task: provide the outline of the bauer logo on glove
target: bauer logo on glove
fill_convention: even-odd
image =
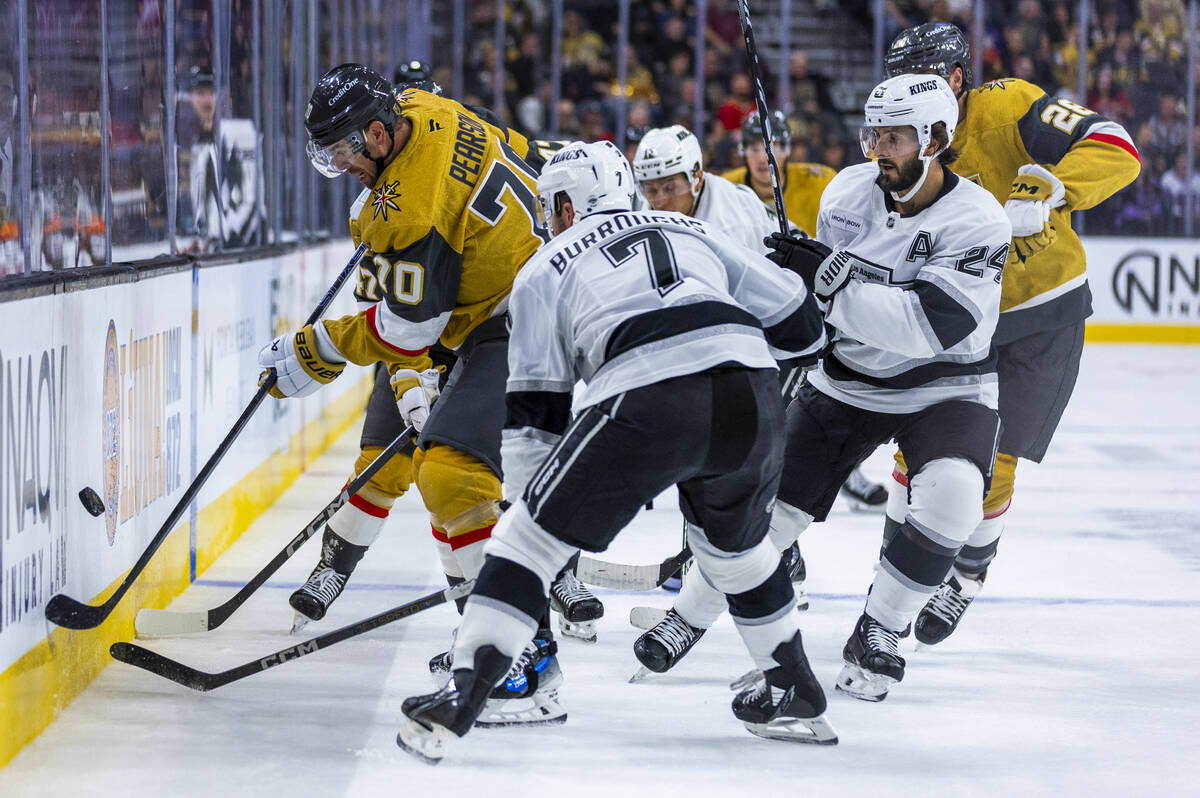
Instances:
[[[269,394],[277,398],[300,397],[312,394],[323,385],[332,382],[344,369],[345,361],[325,333],[322,321],[302,328],[296,332],[277,337],[259,352],[259,363],[264,369],[259,380],[260,387],[274,370],[276,382]]]

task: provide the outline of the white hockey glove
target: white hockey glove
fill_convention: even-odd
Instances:
[[[1056,231],[1050,223],[1050,210],[1065,204],[1065,187],[1062,182],[1045,168],[1035,164],[1028,164],[1021,167],[1011,185],[1010,192],[1004,208],[1012,226],[1013,239],[1011,253],[1022,263],[1030,256],[1050,246],[1056,238]]]
[[[439,372],[435,367],[421,372],[410,369],[403,368],[398,370],[391,376],[391,386],[397,401],[398,408],[406,424],[411,424],[419,434],[422,431],[430,412],[431,407],[439,395]]]
[[[295,332],[279,336],[260,351],[258,360],[264,371],[260,374],[259,385],[263,384],[273,369],[277,377],[277,381],[270,391],[270,395],[279,398],[308,396],[318,390],[321,386],[333,381],[344,369],[345,361],[329,339],[320,321],[313,325],[308,325]]]

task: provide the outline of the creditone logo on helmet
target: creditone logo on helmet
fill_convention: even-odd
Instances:
[[[335,95],[328,101],[327,105],[332,106],[336,104],[356,83],[352,81],[343,85]]]

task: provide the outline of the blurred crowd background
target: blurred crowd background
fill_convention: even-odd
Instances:
[[[739,167],[738,132],[755,99],[734,0],[164,0],[0,0],[0,271],[7,283],[63,268],[145,263],[346,235],[346,209],[359,188],[345,179],[327,181],[308,166],[301,115],[312,84],[332,64],[358,60],[390,76],[397,63],[414,58],[427,61],[447,95],[496,110],[511,126],[537,138],[612,139],[630,152],[647,128],[680,122],[695,131],[703,143],[708,171]],[[1078,220],[1091,235],[1189,235],[1200,232],[1200,137],[1195,124],[1197,64],[1196,0],[751,0],[768,102],[788,114],[794,159],[840,168],[861,159],[856,140],[864,95],[880,76],[880,49],[903,27],[930,20],[951,20],[967,31],[977,51],[978,81],[1015,76],[1082,103],[1125,125],[1139,146],[1144,169],[1136,182]]]

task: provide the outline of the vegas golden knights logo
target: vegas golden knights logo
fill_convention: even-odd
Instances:
[[[115,323],[110,320],[105,343],[103,377],[102,437],[103,485],[105,508],[105,521],[109,546],[114,544],[117,524],[120,493],[121,411],[121,376],[119,348]]]

